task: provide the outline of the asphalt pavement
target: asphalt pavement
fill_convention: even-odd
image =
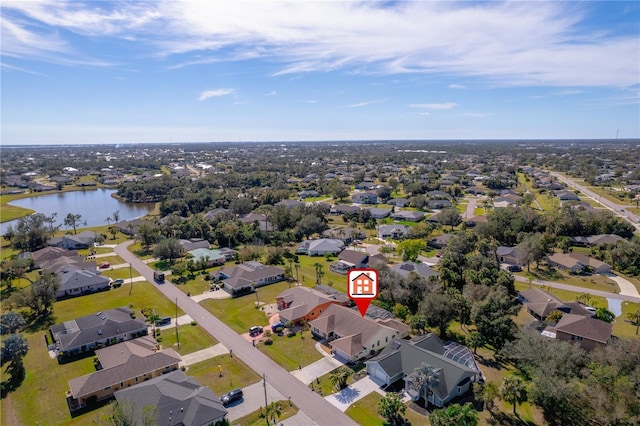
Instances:
[[[131,263],[134,268],[168,298],[176,303],[185,313],[198,322],[201,327],[231,351],[250,368],[261,376],[265,374],[268,383],[283,395],[290,396],[293,403],[315,423],[319,425],[337,426],[357,424],[333,405],[311,390],[303,383],[245,340],[221,321],[177,288],[168,280],[161,284],[155,283],[152,269],[126,249],[135,241],[131,240],[118,245],[114,251],[127,262]]]

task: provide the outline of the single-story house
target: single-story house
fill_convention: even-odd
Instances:
[[[367,191],[378,188],[377,187],[377,185],[375,183],[371,182],[361,182],[355,185],[355,187],[356,190],[363,190]]]
[[[235,297],[241,295],[251,292],[256,288],[285,280],[284,270],[280,267],[263,265],[261,262],[250,261],[246,262],[216,271],[211,274],[215,279],[223,281],[223,289]]]
[[[454,236],[454,234],[443,234],[433,238],[429,241],[427,245],[434,248],[439,249],[445,248],[448,243]]]
[[[96,271],[97,265],[95,261],[85,261],[85,258],[78,256],[70,256],[68,257],[59,257],[59,258],[41,262],[39,266],[43,271],[57,274],[63,270],[69,268],[74,268],[84,270]]]
[[[95,349],[136,338],[148,334],[148,327],[144,320],[139,318],[132,318],[132,311],[127,307],[123,307],[105,311],[50,326],[50,332],[55,345],[55,350],[59,357],[89,352]]]
[[[394,198],[387,201],[387,204],[392,205],[398,207],[405,207],[409,205],[410,201],[406,198]]]
[[[570,272],[575,273],[581,273],[585,271],[587,265],[572,257],[567,253],[554,253],[554,254],[547,256],[547,263],[551,266],[570,271]]]
[[[472,353],[466,347],[453,342],[444,343],[436,336],[430,333],[410,340],[395,340],[389,345],[377,356],[365,362],[368,375],[376,382],[386,386],[401,380],[405,381],[405,389],[414,401],[426,396],[425,389],[419,389],[414,384],[417,370],[424,364],[432,367],[438,379],[438,385],[432,388],[427,399],[437,407],[441,407],[457,397],[464,395],[469,391],[471,384],[481,378],[481,373],[476,364]]]
[[[428,200],[426,204],[429,209],[442,209],[450,207],[452,207],[452,203],[448,200],[444,199],[436,199],[432,200]]]
[[[181,239],[177,242],[184,248],[185,252],[189,252],[201,248],[208,249],[211,244],[208,240],[200,238],[193,238],[189,239]]]
[[[429,191],[425,194],[428,198],[433,200],[436,199],[450,199],[451,195],[449,193],[439,190],[432,190],[434,191]]]
[[[96,239],[97,233],[93,231],[84,231],[74,235],[70,234],[52,238],[47,241],[48,245],[62,248],[75,250],[80,249],[84,249],[88,248],[93,245]]]
[[[298,192],[298,196],[302,199],[317,197],[321,196],[320,195],[320,193],[318,191],[314,190],[304,190]]]
[[[60,285],[56,292],[56,299],[68,298],[102,291],[110,290],[110,278],[105,276],[100,275],[100,272],[94,269],[81,269],[74,267],[67,267],[55,273],[60,279]]]
[[[303,204],[301,201],[289,199],[284,199],[274,205],[280,205],[284,206],[288,208],[292,208]]]
[[[572,343],[578,342],[583,349],[590,350],[609,343],[612,337],[612,329],[613,325],[595,318],[580,315],[570,314],[564,314],[554,327],[546,327],[544,334],[549,337],[553,337],[558,340]]]
[[[368,252],[345,249],[338,256],[338,261],[330,266],[330,269],[335,272],[342,274],[347,274],[348,271],[355,268],[364,268],[367,264],[369,260],[369,256]]]
[[[392,266],[389,269],[400,275],[405,278],[409,277],[410,273],[414,273],[423,278],[428,279],[432,276],[438,276],[438,272],[437,272],[427,265],[421,262],[413,262],[407,261],[400,264]]]
[[[378,238],[387,239],[389,238],[394,239],[401,239],[405,237],[410,229],[408,226],[395,224],[396,225],[379,225],[377,228],[377,234]]]
[[[153,225],[153,222],[145,219],[137,218],[139,219],[134,219],[129,221],[125,220],[121,221],[116,224],[117,229],[122,233],[126,235],[136,235],[140,226],[145,223]]]
[[[362,231],[358,229],[350,227],[342,227],[338,228],[332,228],[325,231],[322,235],[327,238],[336,239],[340,240],[346,245],[351,244],[355,240],[359,240],[365,238],[366,234]]]
[[[493,202],[494,207],[498,208],[502,208],[511,206],[519,204],[524,198],[516,194],[508,193],[494,199]]]
[[[418,211],[411,211],[403,210],[394,213],[391,215],[391,219],[398,221],[418,222],[425,218],[425,214]]]
[[[516,265],[523,266],[524,264],[521,260],[523,257],[517,247],[498,246],[496,250],[496,255],[500,263],[504,263],[510,265]]]
[[[219,397],[214,394],[210,388],[200,385],[195,378],[186,376],[180,369],[143,382],[132,387],[116,391],[114,395],[118,403],[124,406],[130,404],[133,408],[133,424],[143,424],[143,419],[148,418],[149,414],[144,411],[146,407],[154,407],[152,420],[154,424],[162,424],[161,419],[169,419],[171,425],[215,425],[224,423],[227,412]]]
[[[615,234],[597,234],[599,235],[581,236],[577,236],[572,238],[573,243],[576,245],[591,247],[597,246],[603,244],[613,245],[620,241],[625,239]]]
[[[223,217],[229,214],[231,214],[231,210],[223,208],[216,208],[206,212],[203,216],[203,218],[208,221],[213,219],[219,216]]]
[[[537,288],[533,288],[519,292],[519,298],[526,308],[528,313],[540,321],[544,321],[549,314],[554,311],[558,311],[564,314],[572,314],[584,316],[592,316],[592,313],[586,309],[578,302],[564,302],[550,293]]]
[[[337,215],[339,215],[357,213],[361,210],[361,207],[357,206],[349,205],[345,205],[339,204],[341,205],[335,205],[331,206],[330,210],[330,214]]]
[[[311,332],[320,339],[327,339],[336,357],[347,362],[354,362],[372,355],[385,347],[396,337],[400,337],[401,331],[362,316],[358,312],[343,306],[332,304],[316,319],[308,323],[311,328]]]
[[[382,219],[390,216],[391,214],[391,209],[381,208],[369,208],[367,209],[370,213],[372,218],[377,219]]]
[[[547,263],[552,266],[571,271],[573,273],[581,273],[590,270],[596,273],[603,274],[611,272],[611,266],[603,262],[580,253],[555,253],[547,257]]]
[[[281,321],[285,322],[290,321],[296,322],[301,321],[309,321],[318,317],[326,308],[332,304],[336,304],[345,305],[349,304],[349,299],[344,296],[326,294],[318,290],[301,286],[297,286],[286,290],[276,297],[276,301]]]
[[[556,191],[555,194],[558,199],[562,201],[579,201],[580,199],[577,194],[571,191],[567,190],[559,190],[561,191]]]
[[[343,240],[323,238],[322,239],[312,240],[306,240],[299,243],[297,248],[296,253],[301,254],[306,254],[310,256],[323,256],[327,254],[331,254],[334,255],[340,252],[344,246]]]
[[[203,260],[203,259],[207,259],[207,264],[209,267],[217,265],[224,265],[227,259],[227,257],[221,250],[205,248],[198,248],[187,252],[191,255],[194,262],[199,262]]]
[[[22,259],[32,259],[34,267],[40,267],[41,264],[48,261],[55,260],[61,257],[78,257],[78,253],[77,250],[71,250],[59,247],[49,246],[33,252],[26,252],[21,254],[20,257]]]
[[[127,388],[178,369],[181,358],[174,350],[170,348],[158,351],[157,343],[151,335],[139,338],[95,351],[99,364],[99,370],[94,372],[68,381],[70,389],[67,393],[67,401],[72,412],[112,397],[115,391]]]
[[[359,193],[352,194],[351,199],[353,203],[364,204],[377,204],[378,200],[378,197],[376,193],[370,192],[359,192]]]

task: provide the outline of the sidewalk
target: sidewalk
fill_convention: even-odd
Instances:
[[[224,299],[231,298],[231,295],[227,292],[221,289],[220,290],[210,291],[206,291],[200,295],[191,296],[191,299],[198,303],[203,300],[208,299]]]
[[[337,393],[325,397],[326,400],[343,412],[347,410],[351,404],[363,398],[372,392],[377,392],[382,395],[386,393],[380,389],[378,385],[367,376]]]
[[[182,360],[179,364],[181,366],[187,366],[216,357],[221,355],[228,354],[229,351],[223,344],[219,343],[215,345],[205,349],[181,356]]]

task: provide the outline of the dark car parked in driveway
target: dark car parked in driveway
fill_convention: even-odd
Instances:
[[[263,333],[263,327],[257,326],[253,326],[249,329],[249,333],[251,337],[257,336],[262,333]]]
[[[507,268],[508,271],[513,272],[518,272],[522,271],[522,268],[518,265],[509,265]]]
[[[239,400],[243,398],[243,391],[240,389],[235,389],[225,394],[220,398],[222,403],[226,406],[227,405],[234,401],[235,401]]]

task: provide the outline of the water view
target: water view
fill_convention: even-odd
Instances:
[[[8,204],[31,209],[49,216],[56,212],[58,223],[64,230],[63,220],[68,213],[81,214],[80,227],[102,226],[107,224],[105,219],[112,216],[114,211],[119,211],[120,220],[129,220],[143,216],[153,210],[154,204],[141,204],[125,203],[111,196],[117,190],[111,189],[99,189],[86,191],[76,191],[36,196],[12,201]],[[0,223],[0,234],[4,234],[8,226],[17,224],[16,220]]]

